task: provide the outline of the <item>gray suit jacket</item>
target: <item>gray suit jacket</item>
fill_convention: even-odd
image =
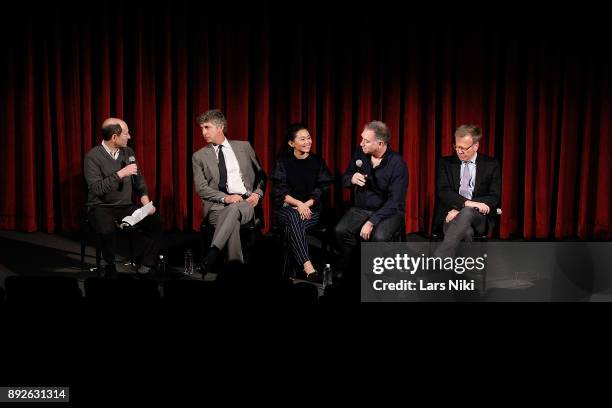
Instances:
[[[205,216],[206,217],[211,210],[219,210],[225,207],[223,199],[227,194],[218,190],[219,179],[218,160],[211,143],[205,147],[195,152],[192,157],[192,162],[195,190],[202,199]],[[246,189],[250,192],[257,193],[263,198],[265,188],[266,176],[257,159],[254,151],[249,142],[245,141],[229,141],[238,161],[243,182]]]

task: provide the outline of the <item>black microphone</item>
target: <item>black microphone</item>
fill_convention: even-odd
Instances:
[[[128,157],[129,164],[135,164],[136,162],[136,160],[134,156],[129,156],[129,159]],[[138,175],[138,168],[137,171],[135,175]]]
[[[123,189],[124,181],[122,177],[119,181],[118,191],[121,192]],[[121,169],[123,169],[126,165],[125,161],[122,160],[121,163]]]
[[[362,165],[363,167],[363,162],[361,159],[357,159],[355,162],[355,164],[358,169],[358,173],[362,174],[366,180],[365,181],[366,185],[367,183],[367,174],[362,173],[361,171]],[[363,187],[365,188],[365,184]],[[359,187],[358,185],[357,187]]]

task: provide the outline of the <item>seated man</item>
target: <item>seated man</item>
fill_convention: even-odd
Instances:
[[[434,254],[442,257],[453,256],[460,241],[471,242],[475,233],[480,234],[486,233],[487,221],[486,217],[499,203],[501,187],[500,167],[497,160],[477,152],[482,135],[481,129],[474,125],[461,125],[456,129],[454,146],[456,155],[441,158],[438,169],[437,182],[437,192],[439,203],[434,225],[434,231],[443,225],[444,239]]]
[[[355,187],[354,206],[344,215],[335,228],[335,234],[342,251],[342,256],[339,267],[341,273],[346,273],[350,266],[351,259],[360,260],[355,251],[361,240],[381,242],[391,241],[393,236],[403,224],[405,211],[405,202],[408,183],[408,172],[406,164],[401,155],[392,150],[388,143],[389,139],[389,132],[387,127],[383,122],[374,121],[365,125],[362,135],[361,148],[356,151],[343,176],[343,185],[346,189]]]
[[[86,204],[89,219],[93,229],[101,235],[102,245],[102,255],[106,263],[105,272],[108,277],[116,272],[116,222],[120,222],[124,217],[132,214],[138,207],[132,203],[132,192],[136,193],[139,197],[143,206],[150,202],[144,177],[138,170],[133,150],[127,146],[127,141],[131,138],[127,124],[122,119],[110,118],[104,121],[102,125],[103,140],[101,144],[91,149],[87,154],[84,161],[84,174],[88,189],[88,196]],[[142,264],[137,271],[141,275],[149,274],[150,270],[155,267],[162,234],[161,221],[153,206],[150,214],[140,222],[144,235],[143,240],[145,245],[142,260]]]
[[[227,122],[223,114],[217,110],[210,110],[199,116],[197,120],[202,130],[203,136],[208,145],[193,154],[192,161],[195,189],[202,200],[205,216],[215,228],[212,242],[202,266],[204,274],[210,271],[221,250],[227,245],[229,261],[243,262],[243,258],[240,237],[240,225],[252,221],[255,216],[254,207],[258,205],[264,193],[265,175],[249,142],[245,141],[228,141],[225,136],[227,129]]]

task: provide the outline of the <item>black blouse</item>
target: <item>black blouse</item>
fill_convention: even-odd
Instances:
[[[332,176],[323,159],[316,155],[310,154],[306,159],[298,159],[292,153],[279,158],[273,171],[269,179],[273,182],[272,193],[273,204],[276,209],[282,208],[286,194],[298,200],[305,202],[312,198],[314,201],[313,210],[317,211],[321,211],[321,195],[327,191],[332,180]]]

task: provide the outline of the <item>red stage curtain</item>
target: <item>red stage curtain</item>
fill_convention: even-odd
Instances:
[[[234,16],[177,1],[163,7],[103,2],[96,9],[58,8],[14,18],[2,27],[3,58],[0,89],[0,132],[2,138],[0,200],[0,229],[30,231],[76,230],[84,195],[82,168],[84,154],[100,140],[99,126],[107,116],[119,116],[128,122],[139,164],[168,229],[198,229],[203,210],[192,184],[191,153],[205,145],[194,117],[208,109],[219,108],[227,115],[229,138],[251,141],[267,173],[271,171],[289,122],[306,122],[315,140],[315,147],[339,179],[357,145],[364,123],[377,118],[388,123],[392,134],[391,144],[407,161],[410,175],[406,220],[407,232],[429,232],[434,209],[436,158],[451,153],[453,129],[461,123],[480,123],[485,134],[479,151],[499,158],[502,164],[501,237],[611,239],[610,216],[612,117],[612,68],[605,36],[594,29],[578,35],[564,27],[518,28],[511,24],[473,24],[421,21],[415,16],[379,30],[366,15],[353,22],[340,20],[341,15],[325,19],[317,11],[289,19],[265,6],[253,5]],[[330,201],[339,214],[350,203],[350,192],[334,185]],[[267,195],[264,204],[269,221],[271,204]]]

